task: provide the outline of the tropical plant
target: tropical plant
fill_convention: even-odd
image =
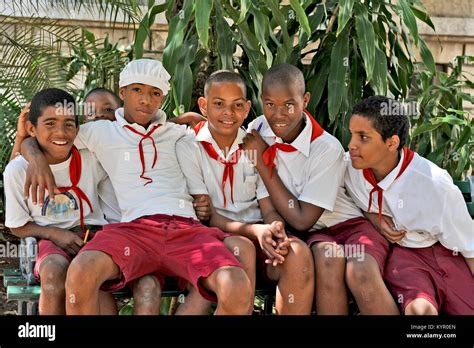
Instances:
[[[454,64],[450,64],[451,73],[437,71],[434,84],[431,75],[424,71],[417,74],[414,82],[413,99],[420,110],[412,120],[412,138],[411,147],[417,150],[419,154],[429,159],[449,172],[455,180],[461,180],[464,174],[472,173],[472,169],[474,165],[474,120],[467,111],[463,111],[463,102],[474,104],[473,96],[463,91],[464,88],[474,88],[474,83],[469,79],[473,77],[465,74],[462,69],[464,63],[474,63],[474,56],[458,56]]]
[[[0,168],[2,172],[9,158],[15,135],[17,117],[21,109],[32,97],[39,90],[50,87],[64,88],[81,98],[87,90],[96,87],[108,87],[115,90],[118,84],[118,74],[127,61],[129,50],[119,49],[119,42],[112,43],[106,38],[97,38],[90,32],[78,26],[66,26],[58,21],[44,18],[26,18],[6,16],[0,16],[0,90],[0,131],[4,135],[0,140]],[[82,5],[97,8],[105,19],[121,11],[125,21],[136,21],[138,17],[138,5],[122,3],[113,4],[108,0],[92,1]],[[67,1],[60,1],[56,4],[66,8],[73,4]],[[15,4],[11,3],[11,10],[16,10]],[[81,2],[77,2],[77,8],[81,8]]]
[[[348,140],[347,119],[353,103],[368,95],[377,94],[389,94],[402,99],[408,96],[415,60],[414,45],[420,49],[423,64],[432,75],[435,71],[435,65],[432,55],[418,32],[416,17],[434,28],[420,0],[384,1],[380,0],[304,1],[249,0],[231,1],[193,0],[174,1],[169,0],[159,6],[149,1],[149,10],[138,29],[137,38],[145,36],[157,13],[165,11],[169,24],[169,32],[162,60],[173,77],[173,87],[167,107],[175,114],[195,107],[195,99],[202,91],[202,82],[209,73],[217,69],[237,69],[248,82],[249,96],[253,103],[253,116],[261,114],[262,110],[259,100],[262,76],[267,69],[277,63],[286,62],[296,65],[303,71],[312,97],[308,110],[331,132],[345,144]]]

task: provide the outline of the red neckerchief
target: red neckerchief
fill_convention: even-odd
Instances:
[[[231,160],[227,161],[218,155],[211,143],[204,141],[200,141],[200,143],[211,158],[221,163],[225,166],[221,183],[221,187],[224,199],[224,208],[226,208],[226,202],[225,187],[228,177],[230,182],[231,198],[232,203],[234,203],[233,196],[233,185],[234,171],[233,167],[238,161],[242,151],[239,144],[239,149],[231,155]],[[198,134],[200,130],[204,127],[207,121],[200,121],[194,128],[195,133]]]
[[[153,132],[161,126],[160,124],[157,124],[153,126],[153,127],[148,133],[144,134],[136,130],[132,127],[128,125],[125,125],[124,127],[137,134],[141,136],[142,137],[139,143],[139,149],[140,159],[142,167],[142,172],[140,176],[140,178],[147,180],[147,182],[143,185],[145,186],[153,181],[151,178],[144,176],[145,170],[145,163],[143,147],[143,141],[146,139],[151,139],[154,150],[154,156],[153,163],[151,167],[153,169],[155,165],[157,160],[157,152],[155,142],[153,138],[151,136]]]
[[[57,189],[61,192],[66,192],[70,190],[74,191],[77,196],[79,200],[80,218],[80,223],[82,231],[85,233],[84,221],[83,200],[87,203],[91,211],[93,211],[91,204],[88,198],[84,192],[77,186],[80,180],[82,167],[81,162],[81,157],[79,152],[74,145],[71,150],[72,156],[69,168],[70,180],[72,185],[68,187],[60,187]]]
[[[293,152],[298,150],[295,147],[289,144],[283,143],[275,143],[266,149],[262,155],[262,158],[266,166],[269,167],[270,173],[270,178],[272,175],[272,170],[275,165],[274,162],[278,150],[285,152]],[[324,133],[324,130],[311,115],[306,109],[304,112],[308,117],[311,123],[312,128],[311,141],[312,142],[318,137]]]
[[[372,194],[377,191],[378,194],[378,209],[379,223],[381,226],[382,215],[383,193],[383,189],[379,187],[374,174],[373,170],[369,168],[370,169],[363,169],[363,176],[373,187],[369,194],[369,203],[367,212],[370,212],[372,201]],[[414,156],[414,152],[405,146],[403,149],[404,157],[400,170],[395,179],[396,179],[403,173],[410,163]]]

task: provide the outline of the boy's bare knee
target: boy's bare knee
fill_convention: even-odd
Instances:
[[[136,281],[133,287],[133,297],[143,300],[159,299],[161,292],[161,287],[160,283],[156,277],[148,275],[143,277]]]
[[[240,259],[248,259],[253,258],[255,261],[256,254],[256,250],[255,246],[252,241],[247,238],[243,236],[232,236],[224,239],[224,243],[228,249],[233,253],[233,255]]]
[[[406,306],[404,314],[407,315],[438,315],[438,312],[433,304],[431,304],[428,300],[422,299],[415,299]]]
[[[311,248],[313,254],[316,270],[319,273],[333,273],[335,270],[344,268],[346,261],[344,257],[344,251],[342,246],[335,243],[329,243],[324,242],[313,245]]]
[[[299,283],[306,283],[314,281],[314,264],[312,254],[307,244],[300,240],[293,240],[290,245],[290,249],[285,261],[281,266],[282,274],[288,273],[297,278]]]
[[[359,287],[369,288],[371,284],[377,283],[381,279],[381,274],[377,264],[375,260],[371,257],[367,257],[363,259],[355,258],[350,258],[347,260],[345,277],[347,282],[348,286],[352,289]]]
[[[240,307],[245,307],[250,306],[252,292],[250,280],[243,269],[236,267],[226,267],[218,270],[218,273],[216,279],[216,290],[219,301],[224,305],[232,303]]]

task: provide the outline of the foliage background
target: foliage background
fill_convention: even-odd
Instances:
[[[64,0],[58,4],[75,12],[94,5],[106,19],[114,21],[119,13],[136,32],[133,44],[123,49],[106,38],[97,38],[84,28],[59,26],[56,22],[43,18],[0,17],[0,41],[9,43],[0,55],[0,132],[6,135],[1,142],[1,167],[5,165],[13,139],[16,119],[21,107],[38,90],[51,86],[62,87],[76,94],[80,101],[85,92],[97,86],[105,86],[117,91],[118,73],[128,60],[147,56],[144,47],[157,14],[164,13],[169,24],[169,30],[162,61],[173,77],[173,87],[163,107],[169,116],[196,109],[196,99],[201,94],[204,81],[211,72],[220,69],[236,69],[246,79],[253,106],[249,120],[262,112],[259,100],[261,79],[265,71],[274,64],[286,62],[296,65],[303,71],[312,98],[308,109],[323,126],[346,145],[349,139],[347,124],[353,104],[365,97],[376,94],[388,95],[406,102],[415,102],[419,113],[412,117],[411,147],[449,171],[456,179],[471,171],[473,163],[472,116],[463,111],[462,100],[473,101],[472,96],[462,92],[461,87],[473,85],[461,70],[461,58],[450,75],[437,71],[433,57],[425,42],[418,32],[417,19],[435,28],[420,0],[385,1],[381,0],[304,0],[300,1],[252,0],[167,0],[161,5],[149,0],[147,12],[141,12],[136,1],[89,0],[71,2]],[[22,33],[11,36],[12,26],[23,22]],[[84,86],[77,82],[79,76],[85,76]],[[473,57],[462,57],[471,62]],[[417,50],[421,59],[417,60]]]

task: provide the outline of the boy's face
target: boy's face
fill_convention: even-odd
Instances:
[[[295,140],[304,127],[303,111],[306,107],[310,99],[310,95],[308,92],[301,94],[295,86],[287,85],[271,85],[264,88],[261,98],[262,98],[264,114],[272,130],[276,136],[282,138],[284,141],[289,143]]]
[[[198,103],[201,113],[208,118],[209,129],[213,135],[216,134],[223,136],[236,137],[239,128],[249,113],[251,103],[244,98],[246,98],[243,87],[240,84],[232,82],[216,82],[211,84],[208,90],[208,94],[206,98],[202,97],[198,98]]]
[[[124,115],[126,120],[131,123],[137,123],[143,126],[148,125],[155,115],[157,111],[161,106],[164,99],[164,96],[161,89],[145,84],[134,83],[124,87],[120,88],[119,96],[124,102]]]
[[[86,117],[85,122],[94,121],[101,119],[115,121],[115,110],[119,108],[120,106],[114,97],[110,93],[102,92],[96,92],[87,97],[85,101],[86,110],[85,115]]]
[[[31,136],[35,137],[43,151],[49,164],[55,164],[63,162],[69,157],[74,141],[79,129],[76,125],[74,112],[70,109],[66,109],[62,107],[49,106],[43,110],[42,114],[37,120],[37,125],[35,126],[29,121],[27,121],[27,128],[28,132]]]
[[[380,133],[374,128],[371,120],[361,115],[353,114],[350,120],[349,127],[351,134],[351,139],[348,146],[353,167],[357,169],[365,169],[369,168],[373,169],[377,169],[386,167],[386,161],[390,158],[391,153],[396,152],[399,144],[398,136],[395,135],[389,138],[384,141]]]

